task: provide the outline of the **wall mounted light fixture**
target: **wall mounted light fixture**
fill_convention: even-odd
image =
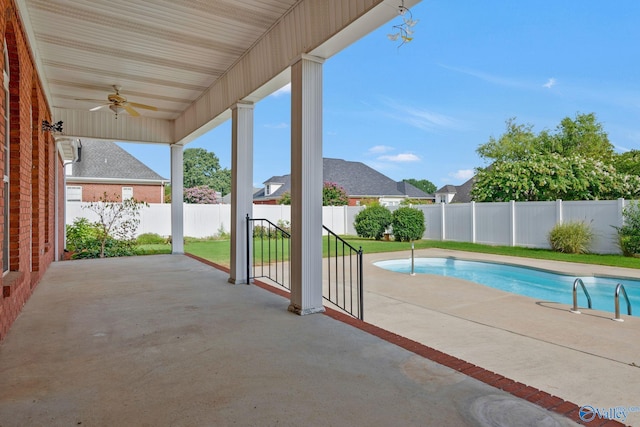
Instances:
[[[61,121],[52,124],[47,121],[48,120],[43,120],[42,123],[42,130],[43,132],[47,132],[62,133],[63,131],[63,122]]]

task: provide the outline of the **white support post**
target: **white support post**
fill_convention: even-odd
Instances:
[[[172,248],[172,254],[184,254],[184,238],[183,197],[183,147],[179,145],[171,145],[171,226]]]
[[[254,104],[249,102],[240,102],[232,106],[232,164],[231,169],[232,173],[231,194],[231,232],[230,283],[249,283],[249,279],[247,267],[251,261],[251,247],[247,248],[247,216],[253,217],[253,120]]]
[[[322,59],[307,55],[303,55],[294,61],[291,67],[291,228],[291,289],[289,311],[302,315],[310,314],[324,311],[322,295],[322,197],[323,175],[322,140]]]

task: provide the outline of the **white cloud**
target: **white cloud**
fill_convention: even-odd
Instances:
[[[283,95],[290,94],[291,92],[291,83],[288,83],[288,84],[279,89],[271,94],[271,96],[278,97],[282,96]]]
[[[441,67],[449,70],[475,77],[484,81],[498,85],[502,86],[515,87],[525,87],[530,86],[525,82],[521,80],[500,76],[491,74],[481,71],[471,69],[467,68],[462,68],[454,67],[443,64],[436,64]]]
[[[387,115],[394,119],[408,124],[421,130],[432,131],[439,129],[454,129],[462,127],[454,118],[428,110],[404,105],[394,100],[386,100],[386,104],[390,109],[390,113],[387,109]]]
[[[556,85],[557,81],[555,78],[549,78],[549,80],[542,86],[549,89],[555,85]]]
[[[471,178],[475,175],[475,171],[472,169],[462,169],[455,172],[449,174],[450,177],[461,180],[465,181]]]
[[[393,162],[413,162],[420,161],[420,157],[416,156],[415,154],[409,153],[402,153],[395,155],[390,155],[378,156],[377,160]]]
[[[289,128],[289,125],[287,123],[281,122],[282,123],[270,124],[265,124],[264,127],[271,129],[284,129]]]
[[[389,146],[381,145],[376,145],[378,146],[371,147],[368,151],[369,154],[382,154],[394,150],[394,148]]]

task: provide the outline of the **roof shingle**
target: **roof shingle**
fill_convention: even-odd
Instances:
[[[115,143],[109,141],[87,140],[82,139],[81,161],[72,164],[72,177],[77,178],[104,178],[167,181],[143,163],[130,154]]]

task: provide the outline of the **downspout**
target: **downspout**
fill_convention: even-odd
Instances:
[[[66,166],[75,162],[80,161],[80,154],[81,142],[78,138],[77,142],[72,142],[73,150],[73,160],[63,162],[62,169],[63,167],[63,195],[64,199],[62,216],[65,220],[65,226],[63,230],[63,246],[66,247],[66,170]],[[55,197],[55,230],[56,228],[55,237],[55,262],[60,261],[59,240],[60,230],[57,229],[60,221],[60,215],[59,210],[60,204],[59,195],[59,163],[56,159]],[[62,151],[61,146],[61,141],[57,141],[57,152],[59,156]],[[63,161],[65,159],[61,156]]]
[[[59,155],[58,150],[56,147],[55,166],[54,195],[54,228],[54,262],[58,262],[60,254],[59,253],[59,232],[58,228],[59,222],[59,162]]]

